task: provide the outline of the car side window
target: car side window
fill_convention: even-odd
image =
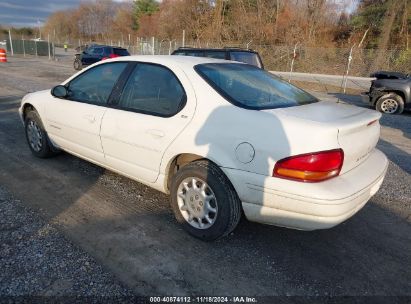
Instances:
[[[105,55],[110,55],[112,53],[110,48],[106,47],[102,49],[104,50],[103,53]]]
[[[91,54],[93,54],[95,48],[94,47],[90,47],[86,49],[85,52],[90,55]]]
[[[185,91],[173,72],[166,68],[159,65],[139,63],[131,74],[126,84],[120,97],[118,107],[125,109],[159,116],[168,117],[173,116],[181,110],[186,100]]]
[[[102,55],[103,53],[103,48],[95,48],[93,54],[96,55]]]
[[[114,86],[127,65],[127,62],[119,62],[113,63],[102,64],[88,70],[81,74],[70,82],[68,86],[68,99],[72,100],[100,105],[106,104]]]
[[[230,54],[231,60],[236,61],[242,62],[255,66],[262,68],[258,58],[257,54],[249,52],[231,52]]]
[[[226,52],[222,51],[209,51],[205,53],[206,58],[207,57],[219,59],[226,59]]]
[[[204,52],[199,52],[193,51],[195,52],[186,52],[185,55],[188,56],[203,57],[204,57]]]
[[[196,51],[175,51],[173,55],[187,56],[204,57],[204,52]]]

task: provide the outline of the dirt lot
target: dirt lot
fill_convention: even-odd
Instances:
[[[338,295],[359,296],[408,296],[408,298],[384,298],[390,302],[403,302],[411,299],[411,290],[411,115],[385,116],[382,120],[382,135],[379,146],[390,158],[390,167],[382,188],[356,216],[333,229],[323,231],[303,232],[256,224],[243,220],[237,230],[227,238],[211,243],[202,242],[192,238],[178,227],[169,209],[168,197],[154,190],[66,154],[47,160],[37,159],[32,156],[25,141],[23,128],[18,118],[17,109],[22,96],[28,92],[49,88],[63,80],[74,72],[69,58],[63,58],[58,62],[36,59],[13,58],[0,67],[0,185],[23,204],[37,213],[48,223],[56,226],[72,242],[90,255],[104,268],[139,295],[280,295],[329,296]],[[358,103],[358,97],[347,95],[320,95],[325,99],[339,99],[352,103]],[[2,272],[0,276],[1,285],[8,284]]]

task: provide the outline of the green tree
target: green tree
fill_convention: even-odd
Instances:
[[[159,3],[155,0],[135,0],[134,3],[134,20],[135,20],[134,24],[134,28],[136,31],[139,27],[139,19],[143,16],[150,16],[159,10]]]
[[[387,48],[389,43],[397,45],[401,44],[405,45],[408,38],[408,28],[411,23],[411,17],[409,13],[411,10],[411,1],[405,0],[360,0],[358,7],[351,19],[350,24],[354,31],[358,33],[365,33],[368,29],[367,47],[373,48],[377,47],[382,48]]]
[[[367,46],[372,48],[378,46],[378,39],[381,33],[381,30],[383,25],[384,17],[386,13],[389,0],[361,0],[356,11],[350,20],[350,24],[354,31],[360,33],[364,33],[368,30],[368,35]]]

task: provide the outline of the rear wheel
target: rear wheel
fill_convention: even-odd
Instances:
[[[26,114],[25,123],[25,128],[26,138],[30,149],[33,154],[37,157],[41,158],[45,158],[50,157],[56,154],[56,152],[54,152],[40,118],[38,114],[35,110],[31,110]]]
[[[382,96],[377,100],[376,105],[376,110],[386,114],[400,114],[403,112],[404,108],[404,102],[402,97],[395,93],[389,93]]]
[[[241,216],[241,203],[233,187],[228,179],[220,169],[214,164],[205,160],[201,160],[189,164],[185,166],[174,175],[171,184],[171,205],[174,213],[177,220],[188,233],[200,239],[210,241],[227,235],[236,228]]]

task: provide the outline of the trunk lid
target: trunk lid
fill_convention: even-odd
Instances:
[[[320,124],[327,128],[335,128],[337,131],[337,139],[340,146],[344,152],[344,161],[341,173],[342,174],[356,167],[366,160],[378,142],[380,133],[380,126],[379,121],[381,114],[376,111],[368,109],[345,104],[326,101],[328,102],[320,102],[302,106],[279,109],[282,114],[303,120],[315,124]],[[317,152],[315,151],[306,151],[309,152]]]

